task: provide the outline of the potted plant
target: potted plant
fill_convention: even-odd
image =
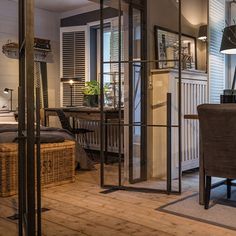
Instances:
[[[100,93],[100,87],[99,82],[98,82],[94,80],[93,81],[87,82],[85,83],[85,87],[83,92],[84,94],[84,106],[97,107],[98,105],[98,97]]]

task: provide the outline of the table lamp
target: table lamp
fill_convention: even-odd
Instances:
[[[7,88],[5,88],[3,92],[6,94],[9,94],[10,92],[10,111],[12,111],[12,95],[13,89]]]
[[[64,78],[61,78],[61,82],[65,82],[70,84],[70,107],[73,107],[73,89],[74,83],[79,82],[83,81],[82,80],[82,78],[80,77],[68,77]]]
[[[221,53],[231,55],[236,55],[236,25],[232,25],[224,28],[223,33],[220,51]],[[221,103],[236,103],[236,92],[234,88],[235,88],[236,78],[236,68],[235,66],[235,70],[232,84],[231,89],[225,89],[224,91],[224,95],[221,96]]]

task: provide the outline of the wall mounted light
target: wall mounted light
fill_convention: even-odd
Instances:
[[[207,39],[207,34],[208,28],[207,30],[207,25],[204,25],[200,26],[198,34],[198,39],[205,42]]]
[[[12,95],[13,89],[7,88],[5,88],[3,92],[6,94],[9,94],[10,92],[10,111],[12,111]]]
[[[207,69],[208,65],[208,55],[207,44],[208,30],[208,26],[206,25],[201,25],[199,28],[198,36],[198,40],[202,41],[202,42],[206,43],[206,74],[208,69],[208,67]]]

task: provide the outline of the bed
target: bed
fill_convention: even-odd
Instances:
[[[47,187],[51,186],[60,185],[66,183],[73,182],[75,178],[75,162],[76,148],[75,141],[73,137],[70,133],[63,129],[53,128],[41,127],[41,183],[43,187]],[[10,122],[6,123],[0,121],[0,197],[6,197],[11,196],[17,194],[18,178],[18,140],[17,136],[18,124],[14,122]]]

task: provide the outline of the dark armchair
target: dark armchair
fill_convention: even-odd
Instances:
[[[227,179],[227,197],[230,198],[231,196],[231,183],[233,179],[236,179],[236,104],[206,104],[198,106],[198,111],[200,126],[202,148],[203,158],[203,166],[205,174],[206,179],[205,194],[205,209],[209,208],[210,195],[211,189],[211,181],[212,177],[219,177]]]
[[[72,128],[69,121],[68,117],[66,117],[65,112],[64,114],[63,110],[59,109],[56,111],[60,121],[62,128],[69,131],[71,134],[75,136],[76,139],[76,135],[80,135],[81,134],[83,135],[87,133],[94,132],[94,131],[88,129],[80,128]]]
[[[91,160],[93,160],[93,156],[89,146],[88,141],[86,135],[88,133],[94,132],[95,131],[83,128],[75,128],[71,127],[68,117],[66,117],[66,116],[62,109],[59,109],[56,111],[60,121],[62,128],[69,131],[76,139],[78,142],[79,138],[77,137],[81,136],[83,141],[86,146],[85,145],[85,149],[87,149],[89,155]],[[79,164],[77,168],[80,169]]]

